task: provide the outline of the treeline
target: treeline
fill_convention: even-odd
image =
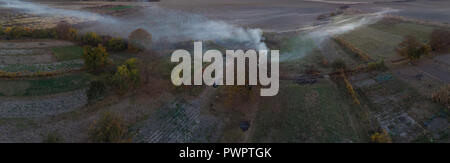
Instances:
[[[99,35],[94,32],[89,32],[82,34],[76,29],[67,23],[59,23],[56,27],[52,28],[44,29],[35,29],[24,27],[8,27],[4,28],[0,26],[0,39],[8,40],[25,39],[58,39],[70,41],[75,42],[82,46],[91,46],[95,47],[100,44],[104,46],[109,52],[118,52],[128,50],[132,52],[139,52],[144,50],[150,46],[152,38],[151,34],[146,31],[142,29],[138,29],[131,33],[128,39],[117,38],[105,35]]]

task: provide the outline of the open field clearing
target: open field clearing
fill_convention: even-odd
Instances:
[[[325,80],[313,85],[300,85],[289,82],[282,83],[283,87],[281,87],[278,98],[268,98],[261,101],[255,122],[254,132],[251,138],[252,142],[352,142],[364,142],[368,140],[366,128],[368,124],[368,120],[362,108],[357,106],[352,105],[351,99],[340,91],[334,83],[328,80]],[[275,128],[270,126],[279,126]]]

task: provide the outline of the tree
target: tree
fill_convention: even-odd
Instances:
[[[429,45],[433,51],[440,51],[444,52],[445,51],[450,50],[450,31],[446,30],[439,29],[435,29],[430,35],[430,40]]]
[[[117,67],[117,70],[113,77],[113,80],[116,86],[120,91],[124,91],[131,85],[135,86],[139,84],[140,78],[138,68],[137,69],[138,60],[134,58],[130,58],[122,65]]]
[[[404,40],[399,44],[399,46],[396,51],[397,51],[398,55],[408,58],[410,61],[414,61],[418,59],[423,55],[428,55],[431,49],[429,46],[418,41],[413,37],[411,36],[405,36]]]
[[[88,33],[87,33],[82,36],[80,41],[85,45],[96,46],[101,43],[101,38],[94,32],[90,32]]]
[[[125,40],[118,38],[113,38],[109,40],[108,39],[106,46],[109,51],[122,51],[126,49],[127,49],[127,44]]]
[[[55,28],[56,33],[58,38],[60,39],[69,40],[73,40],[73,32],[74,30],[69,23],[65,22],[59,22]]]
[[[108,55],[105,48],[101,45],[98,45],[98,47],[94,47],[86,46],[84,47],[84,51],[83,58],[85,62],[85,64],[88,70],[93,71],[94,71],[107,64]]]
[[[108,112],[104,113],[103,114],[99,120],[93,122],[93,123],[90,127],[88,133],[88,135],[90,142],[97,143],[124,143],[131,142],[132,138],[131,134],[129,134],[128,129],[128,128],[125,124],[123,119],[112,113]]]
[[[131,33],[129,36],[129,42],[128,47],[130,51],[136,52],[140,51],[145,50],[146,47],[150,46],[150,45],[152,41],[152,35],[145,30],[140,28]]]

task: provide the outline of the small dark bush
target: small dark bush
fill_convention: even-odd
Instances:
[[[125,40],[118,38],[113,38],[109,40],[108,40],[106,44],[106,47],[108,51],[113,51],[117,52],[126,50],[127,48],[127,44]]]
[[[105,81],[101,80],[95,80],[90,83],[89,90],[88,88],[86,95],[87,93],[88,101],[91,102],[97,100],[103,97],[106,91],[106,85]]]
[[[413,37],[411,36],[405,36],[404,40],[400,43],[398,48],[396,50],[398,55],[408,58],[410,61],[414,61],[420,59],[420,57],[424,55],[428,55],[431,49],[429,46],[418,41]]]
[[[108,112],[107,112],[102,115],[100,119],[94,122],[89,129],[88,134],[88,135],[90,142],[97,143],[124,143],[131,142],[132,138],[131,134],[128,132],[128,128],[125,124],[123,119],[112,113]]]
[[[52,132],[48,133],[48,134],[44,136],[43,143],[63,143],[64,141],[63,137],[58,133],[56,132]]]

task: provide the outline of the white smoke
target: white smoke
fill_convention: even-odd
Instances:
[[[310,30],[302,32],[295,40],[295,46],[292,51],[284,53],[280,57],[280,61],[287,61],[304,57],[315,49],[322,50],[327,49],[320,46],[325,45],[325,41],[329,41],[331,37],[349,32],[359,28],[365,26],[375,23],[382,19],[385,14],[398,11],[399,10],[387,9],[382,9],[381,11],[373,13],[349,16],[344,19],[340,20],[335,20],[327,24],[315,27]]]
[[[308,34],[309,37],[313,39],[319,44],[321,44],[323,40],[332,36],[343,34],[356,29],[360,27],[372,24],[377,22],[382,18],[384,14],[392,12],[396,12],[398,10],[388,9],[384,9],[376,13],[363,14],[349,17],[345,19],[336,21],[326,25],[317,28]]]
[[[267,49],[266,45],[262,42],[262,30],[258,29],[247,29],[229,24],[223,21],[215,20],[211,20],[203,16],[172,10],[160,8],[155,6],[145,9],[133,18],[116,18],[105,16],[90,12],[74,10],[60,9],[36,3],[11,0],[0,0],[6,2],[3,7],[19,9],[32,14],[41,15],[74,17],[98,22],[98,25],[92,27],[85,30],[92,30],[126,38],[132,31],[138,28],[142,28],[150,32],[156,41],[163,40],[172,42],[193,40],[200,41],[207,41],[212,40],[224,44],[237,44],[242,46],[259,50],[263,50]]]

